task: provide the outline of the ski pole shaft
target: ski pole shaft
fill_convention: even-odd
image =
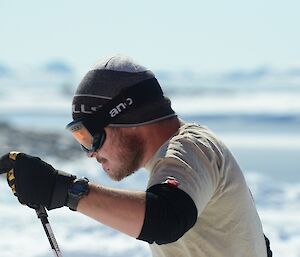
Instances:
[[[46,210],[43,206],[41,206],[35,209],[38,217],[40,219],[46,234],[49,241],[51,247],[53,251],[54,256],[57,257],[62,257],[62,255],[56,240],[47,217],[48,217]]]

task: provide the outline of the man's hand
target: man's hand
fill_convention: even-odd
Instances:
[[[8,183],[20,203],[25,204],[31,207],[35,208],[40,205],[44,206],[49,210],[67,205],[68,191],[69,188],[77,177],[72,175],[55,169],[50,165],[40,159],[40,158],[17,152],[10,152],[0,158],[0,174],[6,173]]]

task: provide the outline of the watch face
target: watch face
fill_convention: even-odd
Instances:
[[[74,180],[73,184],[70,186],[68,194],[67,203],[66,205],[72,210],[75,211],[77,210],[78,203],[81,198],[89,193],[89,188],[88,183],[90,181],[86,178],[82,178]]]
[[[88,183],[90,181],[86,178],[79,178],[81,179],[76,179],[71,186],[70,190],[68,191],[71,193],[80,196],[88,194],[89,190],[89,188]]]

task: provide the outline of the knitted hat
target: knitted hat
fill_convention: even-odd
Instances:
[[[145,100],[145,104],[140,105],[135,108],[125,111],[110,122],[110,126],[133,126],[145,124],[172,117],[176,115],[171,107],[170,100],[162,95],[163,93],[157,81],[153,72],[138,64],[128,57],[120,55],[117,55],[101,60],[89,71],[87,73],[79,85],[73,98],[72,107],[73,120],[89,116],[116,96],[123,90],[127,88],[138,84],[141,87],[146,87],[146,82],[148,87],[158,87],[160,90],[153,90],[153,94],[158,94],[153,96],[149,96],[149,100],[147,100],[147,96],[143,96]]]

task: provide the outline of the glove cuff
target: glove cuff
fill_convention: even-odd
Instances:
[[[76,178],[77,177],[73,175],[62,171],[57,170],[57,172],[56,179],[50,204],[47,208],[49,210],[61,207],[66,205],[68,196],[68,191],[73,182]]]

